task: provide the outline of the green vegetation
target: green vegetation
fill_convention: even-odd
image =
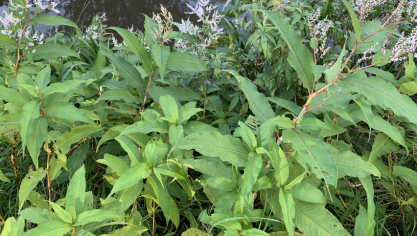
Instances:
[[[0,236],[113,235],[226,235],[304,235],[308,236],[375,235],[416,235],[417,177],[416,133],[417,129],[417,81],[415,64],[417,41],[417,3],[409,1],[331,1],[261,1],[233,1],[231,9],[216,9],[203,0],[190,9],[200,20],[199,26],[185,20],[177,24],[163,7],[161,13],[145,18],[145,32],[105,26],[105,16],[96,16],[85,33],[70,20],[48,13],[55,10],[55,2],[34,1],[35,11],[26,0],[11,0],[9,12],[1,16],[0,53]],[[67,31],[52,31],[46,36],[34,30],[36,25],[65,26]],[[116,35],[124,41],[118,43]]]

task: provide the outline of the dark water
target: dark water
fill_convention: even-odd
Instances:
[[[152,16],[152,12],[159,13],[161,3],[173,15],[174,21],[181,22],[181,19],[186,19],[190,18],[194,23],[196,20],[195,16],[184,13],[190,11],[186,4],[187,3],[193,7],[197,4],[197,0],[54,0],[59,3],[57,9],[60,10],[60,15],[70,19],[75,22],[81,27],[86,27],[91,24],[92,19],[95,14],[101,14],[106,13],[108,20],[106,23],[109,26],[116,26],[125,28],[134,26],[134,28],[143,29],[144,15]],[[7,7],[9,0],[0,0],[0,15],[2,15],[3,9],[7,11]],[[216,5],[221,9],[224,4],[219,0],[213,0],[209,3]]]

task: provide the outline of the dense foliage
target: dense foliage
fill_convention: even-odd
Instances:
[[[144,32],[105,26],[105,15],[96,17],[84,33],[71,20],[49,13],[56,10],[54,1],[10,0],[9,11],[1,16],[0,51],[0,201],[1,236],[76,235],[224,235],[228,236],[251,235],[412,235],[416,233],[417,181],[416,146],[417,118],[416,92],[417,2],[403,0],[269,1],[263,0],[229,1],[231,8],[219,9],[202,0],[189,10],[199,18],[197,24],[189,21],[173,22],[171,14],[162,6],[161,12],[145,19]],[[50,26],[48,35],[36,31],[37,25]]]

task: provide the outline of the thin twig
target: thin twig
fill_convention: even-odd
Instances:
[[[155,207],[155,201],[153,201],[153,223],[152,236],[155,236],[156,234],[156,222],[155,209],[156,205]]]
[[[15,133],[13,134],[14,140],[15,142],[13,144],[11,154],[11,161],[13,165],[15,178],[16,185],[18,190],[20,189],[20,180],[19,180],[17,167],[15,159],[16,145],[18,141],[17,138],[17,133]]]

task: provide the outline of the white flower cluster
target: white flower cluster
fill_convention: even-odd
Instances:
[[[33,3],[34,5],[42,10],[48,9],[56,13],[60,13],[61,12],[57,9],[56,8],[58,4],[59,3],[57,3],[53,1],[48,0],[45,2],[42,0],[33,0]],[[46,3],[45,5],[43,4]]]
[[[331,48],[326,45],[328,44],[327,39],[327,33],[330,27],[330,23],[326,22],[327,18],[325,20],[319,21],[319,18],[321,14],[321,10],[322,9],[318,8],[316,14],[310,16],[308,20],[308,24],[310,32],[310,36],[314,39],[314,55],[316,63],[319,59],[320,59],[324,57],[330,49]],[[321,43],[320,48],[318,45],[320,41]]]
[[[408,37],[404,37],[403,33],[397,42],[392,50],[392,54],[389,58],[393,61],[401,61],[406,59],[408,57],[404,56],[409,53],[413,53],[415,58],[416,57],[417,41],[417,28],[414,28],[411,33]]]
[[[184,51],[187,48],[193,48],[193,52],[196,53],[196,50],[204,49],[210,46],[213,42],[217,40],[223,32],[223,28],[220,27],[220,23],[224,16],[218,12],[217,6],[213,6],[209,5],[210,0],[198,0],[198,1],[195,7],[193,7],[188,4],[187,5],[191,10],[191,12],[187,12],[187,14],[195,14],[200,19],[196,20],[203,23],[201,27],[195,26],[188,18],[186,21],[182,20],[181,24],[175,24],[179,29],[179,33],[187,33],[191,35],[204,35],[199,44],[197,45],[191,45],[187,40],[179,39],[177,41],[176,46],[180,51]]]
[[[161,5],[161,9],[162,13],[158,13],[158,14],[153,13],[153,19],[158,25],[158,29],[155,28],[153,32],[152,33],[152,37],[154,41],[154,42],[159,43],[167,42],[168,40],[167,39],[170,31],[172,30],[173,18],[170,12],[168,12],[166,8]]]
[[[91,25],[87,27],[84,37],[85,38],[91,37],[92,39],[96,39],[100,37],[104,32],[103,33],[103,29],[107,27],[107,26],[103,23],[107,21],[106,13],[101,14],[103,15],[98,15],[98,14],[94,16],[96,20],[97,24]]]
[[[351,3],[352,6],[355,11],[359,13],[360,16],[359,19],[362,22],[366,17],[368,12],[374,8],[375,7],[383,4],[388,0],[352,0]]]

